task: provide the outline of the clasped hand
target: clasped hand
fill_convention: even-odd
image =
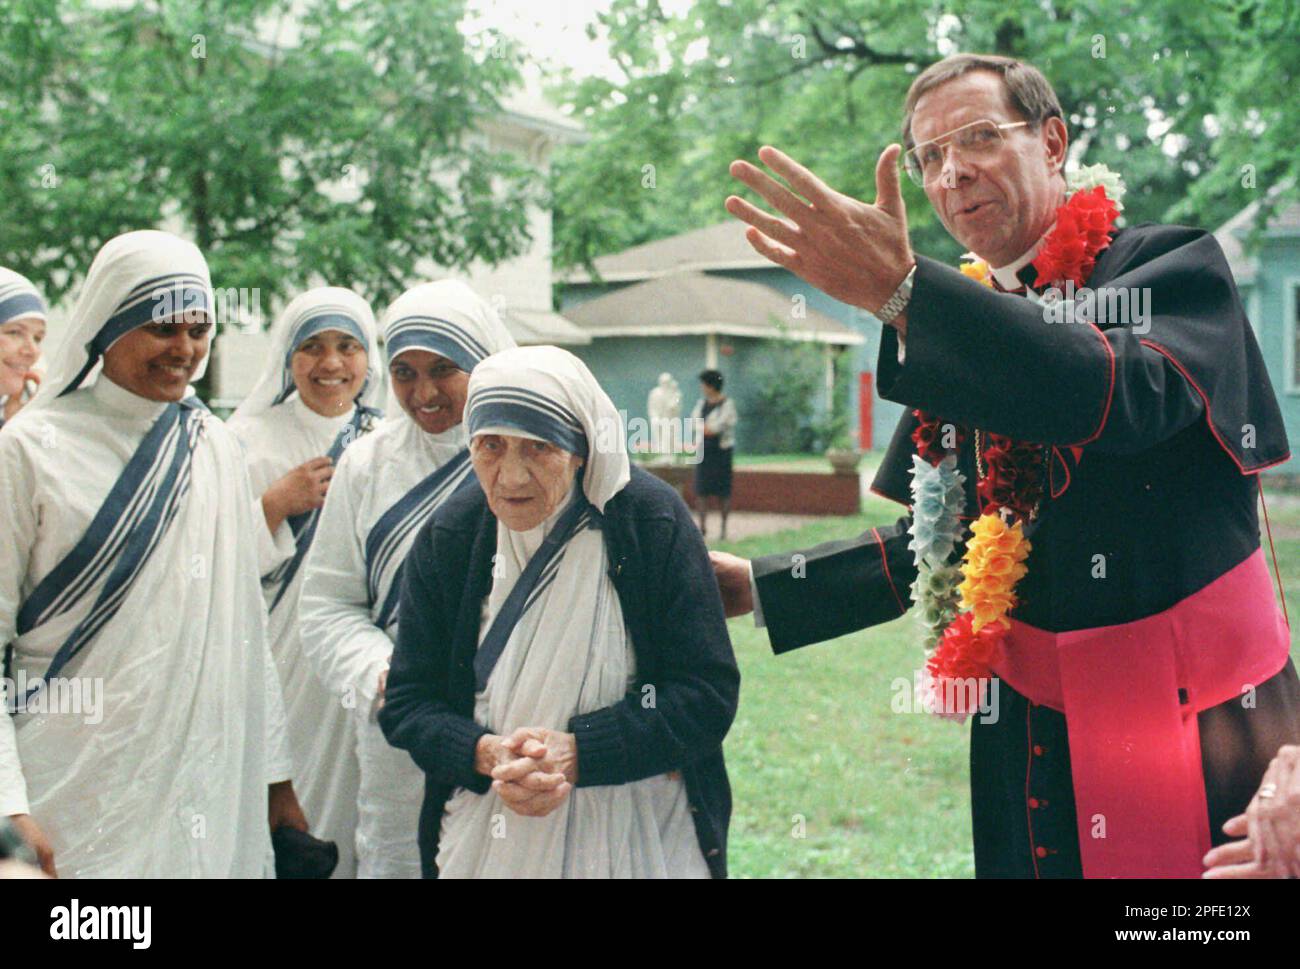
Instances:
[[[512,811],[523,816],[540,817],[550,814],[564,802],[577,780],[577,749],[575,737],[571,734],[539,727],[522,727],[505,737],[489,734],[480,738],[476,752],[476,771],[493,779],[492,788]]]

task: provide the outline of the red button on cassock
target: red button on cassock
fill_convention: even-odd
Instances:
[[[1049,850],[1044,847],[1040,846],[1035,849],[1036,856],[1041,859],[1047,857]]]
[[[1044,748],[1040,745],[1034,745],[1033,750],[1033,754],[1036,756],[1041,756],[1044,752]]]
[[[1028,806],[1032,809],[1036,809],[1040,807],[1040,803],[1038,799],[1032,797],[1028,799]]]

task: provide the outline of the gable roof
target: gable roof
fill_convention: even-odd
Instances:
[[[623,251],[597,258],[594,263],[602,282],[625,282],[656,278],[676,273],[761,268],[772,268],[775,264],[758,254],[745,239],[746,225],[735,218],[714,225],[632,247]],[[579,267],[571,270],[563,276],[564,281],[574,283],[588,283],[597,281],[585,268]]]
[[[1237,284],[1254,282],[1259,262],[1253,253],[1247,253],[1244,241],[1254,227],[1260,205],[1256,199],[1218,228],[1213,234],[1223,250]],[[1266,231],[1271,233],[1280,231],[1289,234],[1300,232],[1300,201],[1284,204],[1274,212],[1267,225]]]
[[[764,284],[695,272],[681,272],[640,282],[565,309],[565,316],[592,337],[656,337],[709,334],[818,342],[841,346],[864,344],[864,336],[826,314],[807,308],[796,317],[792,298]]]

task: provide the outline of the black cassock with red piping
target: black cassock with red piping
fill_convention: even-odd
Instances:
[[[1285,429],[1264,363],[1221,250],[1211,235],[1179,226],[1144,225],[1119,231],[1098,260],[1088,287],[1121,289],[1131,301],[1126,319],[1055,323],[1041,304],[988,288],[943,265],[920,256],[908,312],[904,362],[894,328],[884,327],[877,372],[880,395],[961,425],[1045,445],[1050,470],[1046,497],[1028,534],[1033,545],[1011,618],[1053,634],[1130,623],[1171,609],[1245,561],[1260,549],[1259,472],[1289,458]],[[1077,877],[1083,873],[1066,715],[1019,694],[1003,680],[995,722],[971,721],[971,777],[976,873],[983,877]],[[755,559],[753,572],[773,650],[780,653],[895,618],[909,606],[914,570],[905,515],[895,525],[799,552],[801,567],[793,570],[791,553]],[[1300,682],[1290,661],[1242,697],[1196,712],[1211,836],[1222,843],[1221,823],[1244,809],[1279,745],[1300,742]],[[871,489],[907,506],[916,419],[909,410],[896,430]],[[967,480],[967,514],[976,514],[974,436],[967,434],[957,460]],[[1269,601],[1240,603],[1241,610],[1276,609]],[[1036,271],[1026,266],[1021,280],[1032,285]]]

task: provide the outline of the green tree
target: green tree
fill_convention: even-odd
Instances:
[[[111,6],[89,0],[0,0],[0,196],[4,205],[0,261],[32,276],[55,300],[76,283],[97,247],[114,234],[178,219],[209,258],[216,286],[261,289],[264,304],[318,278],[354,287],[377,302],[398,294],[421,258],[461,269],[474,259],[496,262],[519,253],[528,242],[525,204],[541,194],[534,175],[509,155],[489,149],[475,127],[497,111],[498,98],[518,81],[519,51],[498,36],[462,36],[460,0],[303,0],[159,0]]]
[[[881,149],[900,138],[901,104],[912,78],[927,65],[954,51],[985,51],[1023,57],[1042,68],[1058,91],[1078,157],[1120,170],[1129,185],[1126,216],[1130,222],[1174,218],[1212,229],[1295,168],[1295,112],[1290,95],[1297,65],[1296,8],[1289,0],[1216,0],[1194,5],[1166,0],[1138,3],[1127,0],[953,0],[919,5],[898,0],[699,0],[683,15],[670,17],[656,0],[616,0],[594,28],[606,34],[624,80],[582,79],[563,89],[592,133],[591,141],[564,154],[554,169],[556,257],[559,264],[586,264],[603,253],[726,218],[721,202],[738,187],[726,172],[733,157],[752,157],[763,142],[784,147],[843,192],[874,199],[874,164]],[[956,259],[960,250],[938,223],[919,188],[903,183],[916,248],[939,258]],[[1259,175],[1258,190],[1241,186],[1239,168],[1251,162]],[[1231,147],[1215,136],[1218,128],[1257,135],[1238,138]]]

